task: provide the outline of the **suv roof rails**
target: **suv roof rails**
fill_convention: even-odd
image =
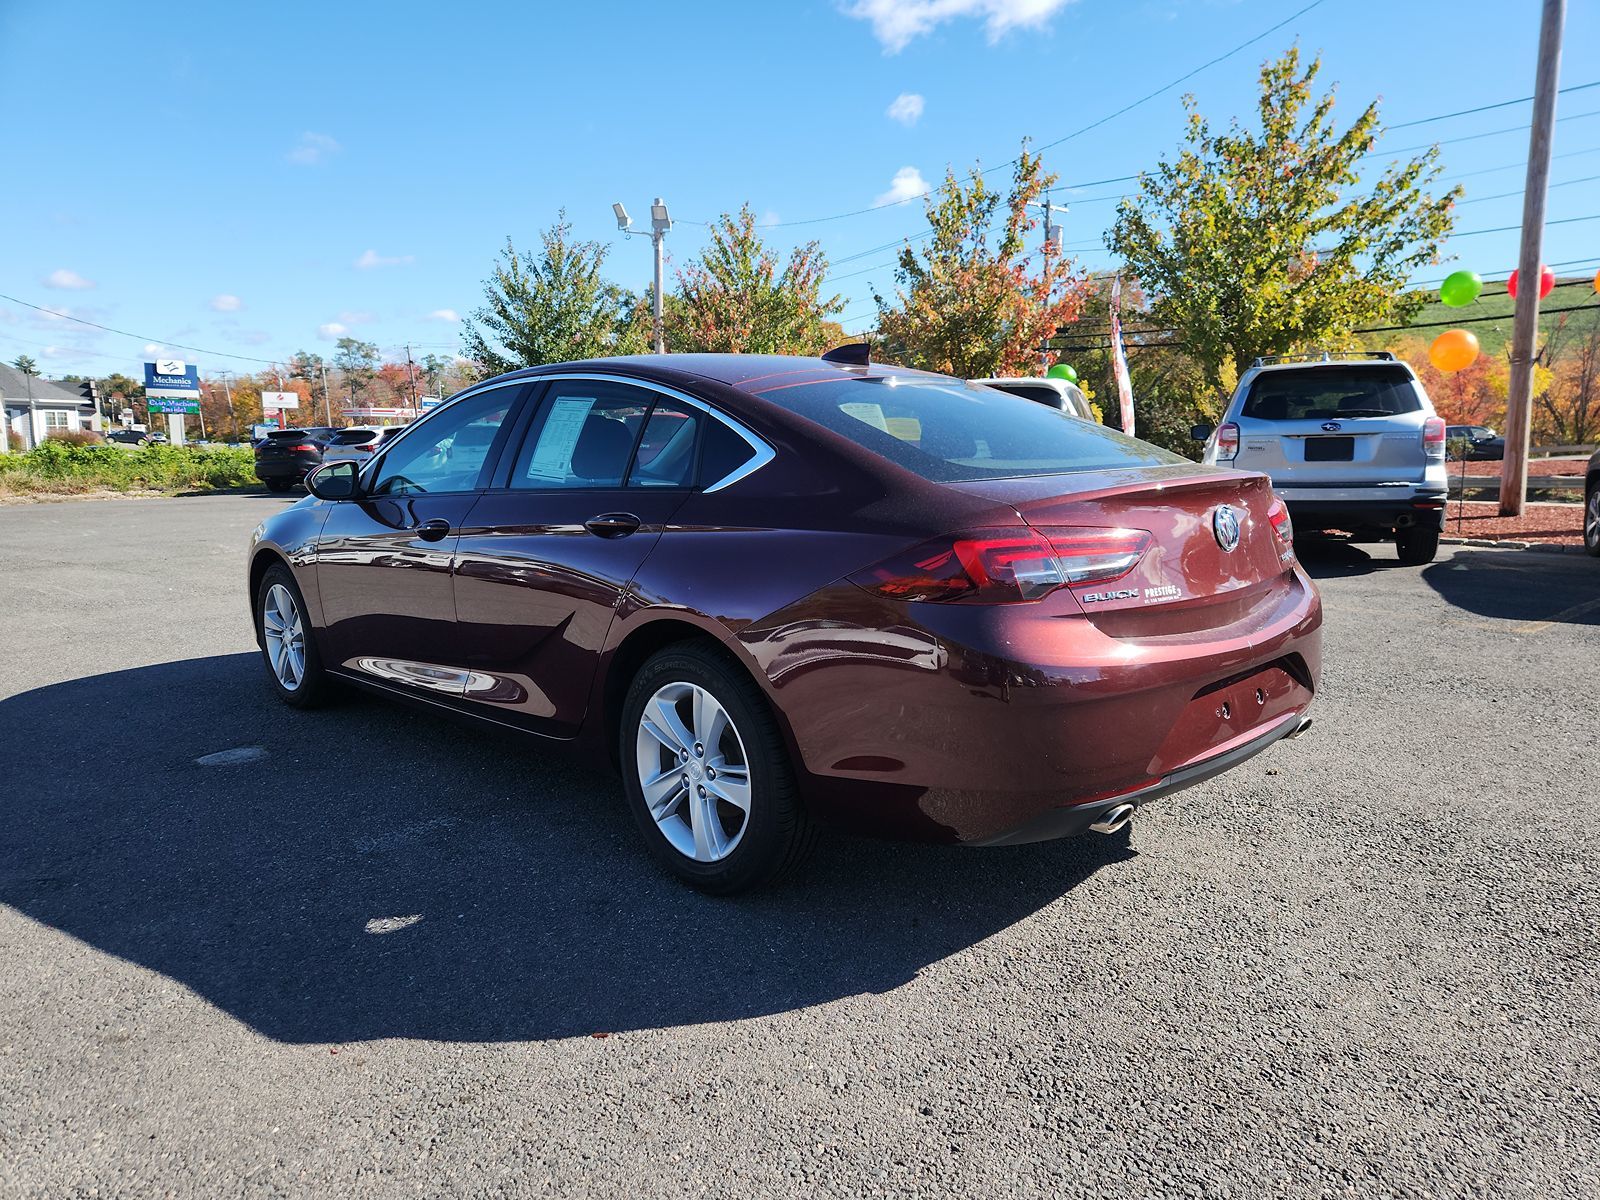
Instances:
[[[1260,356],[1253,361],[1252,369],[1270,365],[1300,362],[1324,362],[1347,361],[1357,359],[1373,359],[1381,361],[1396,361],[1395,355],[1389,351],[1347,351],[1320,350],[1300,354]]]

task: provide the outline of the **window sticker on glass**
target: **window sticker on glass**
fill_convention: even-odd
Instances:
[[[915,417],[886,417],[884,427],[886,432],[902,441],[917,442],[921,440],[921,422]]]
[[[839,405],[840,410],[855,419],[884,432],[890,432],[882,406],[876,403],[866,402],[849,402]]]
[[[528,477],[556,480],[564,480],[570,475],[573,454],[589,414],[597,401],[593,398],[565,397],[555,400],[551,410],[542,427],[538,441],[528,467]]]

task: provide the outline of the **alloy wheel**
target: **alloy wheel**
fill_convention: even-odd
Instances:
[[[263,604],[262,621],[264,639],[269,663],[280,685],[289,691],[296,691],[304,681],[306,661],[303,620],[293,594],[285,585],[274,583],[268,591]]]
[[[1586,546],[1592,551],[1600,548],[1600,487],[1596,487],[1590,494],[1586,503],[1584,533]]]
[[[726,858],[738,846],[748,826],[751,803],[750,767],[743,740],[727,710],[706,688],[686,682],[671,682],[658,689],[644,705],[636,735],[636,768],[646,806],[658,829],[675,850],[696,862],[716,862]]]

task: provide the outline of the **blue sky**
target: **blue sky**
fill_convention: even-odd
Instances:
[[[110,335],[0,300],[0,357],[33,354],[47,374],[136,371],[151,344],[193,343],[208,353],[176,351],[206,370],[253,371],[300,348],[328,354],[341,328],[385,348],[449,353],[506,236],[528,246],[564,206],[579,235],[613,243],[608,273],[637,290],[649,281],[649,241],[618,238],[609,205],[621,199],[638,220],[661,194],[678,220],[668,246],[680,264],[697,251],[705,221],[746,201],[767,221],[795,222],[865,207],[945,171],[1011,159],[1024,135],[1046,144],[1098,119],[1281,21],[1309,0],[705,0],[672,4],[611,3],[159,5],[0,0],[7,186],[0,190],[0,293],[139,335]],[[1538,6],[1491,0],[1327,0],[1289,25],[1180,87],[1046,153],[1068,199],[1067,242],[1093,268],[1111,262],[1098,243],[1122,184],[1067,188],[1148,169],[1181,141],[1183,90],[1215,119],[1250,112],[1259,62],[1294,41],[1325,56],[1324,81],[1337,81],[1347,116],[1375,95],[1394,123],[1530,95]],[[1395,149],[1441,139],[1448,175],[1468,188],[1458,230],[1516,225],[1520,214],[1521,166],[1526,143],[1527,104],[1394,131],[1383,144]],[[816,237],[830,255],[852,327],[871,314],[871,285],[890,286],[891,241],[924,228],[916,200],[854,217],[770,229],[779,247]],[[1561,96],[1553,183],[1600,177],[1600,115],[1600,88]],[[1570,5],[1562,84],[1600,80],[1600,4]],[[1455,238],[1446,253],[1488,276],[1515,265],[1516,232]],[[1546,261],[1600,264],[1600,219],[1549,227]],[[1553,189],[1550,219],[1595,215],[1600,179]]]

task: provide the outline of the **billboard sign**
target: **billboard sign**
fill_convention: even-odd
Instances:
[[[275,392],[261,392],[261,401],[263,409],[281,411],[299,408],[299,397],[297,393],[291,392]]]
[[[147,405],[149,413],[162,413],[172,415],[196,415],[200,412],[198,399],[147,392]]]
[[[144,362],[146,396],[158,398],[185,398],[198,400],[201,394],[198,367],[179,360],[158,359],[152,362]]]
[[[425,412],[437,407],[443,402],[441,397],[435,396],[420,396],[418,402],[419,411]]]

